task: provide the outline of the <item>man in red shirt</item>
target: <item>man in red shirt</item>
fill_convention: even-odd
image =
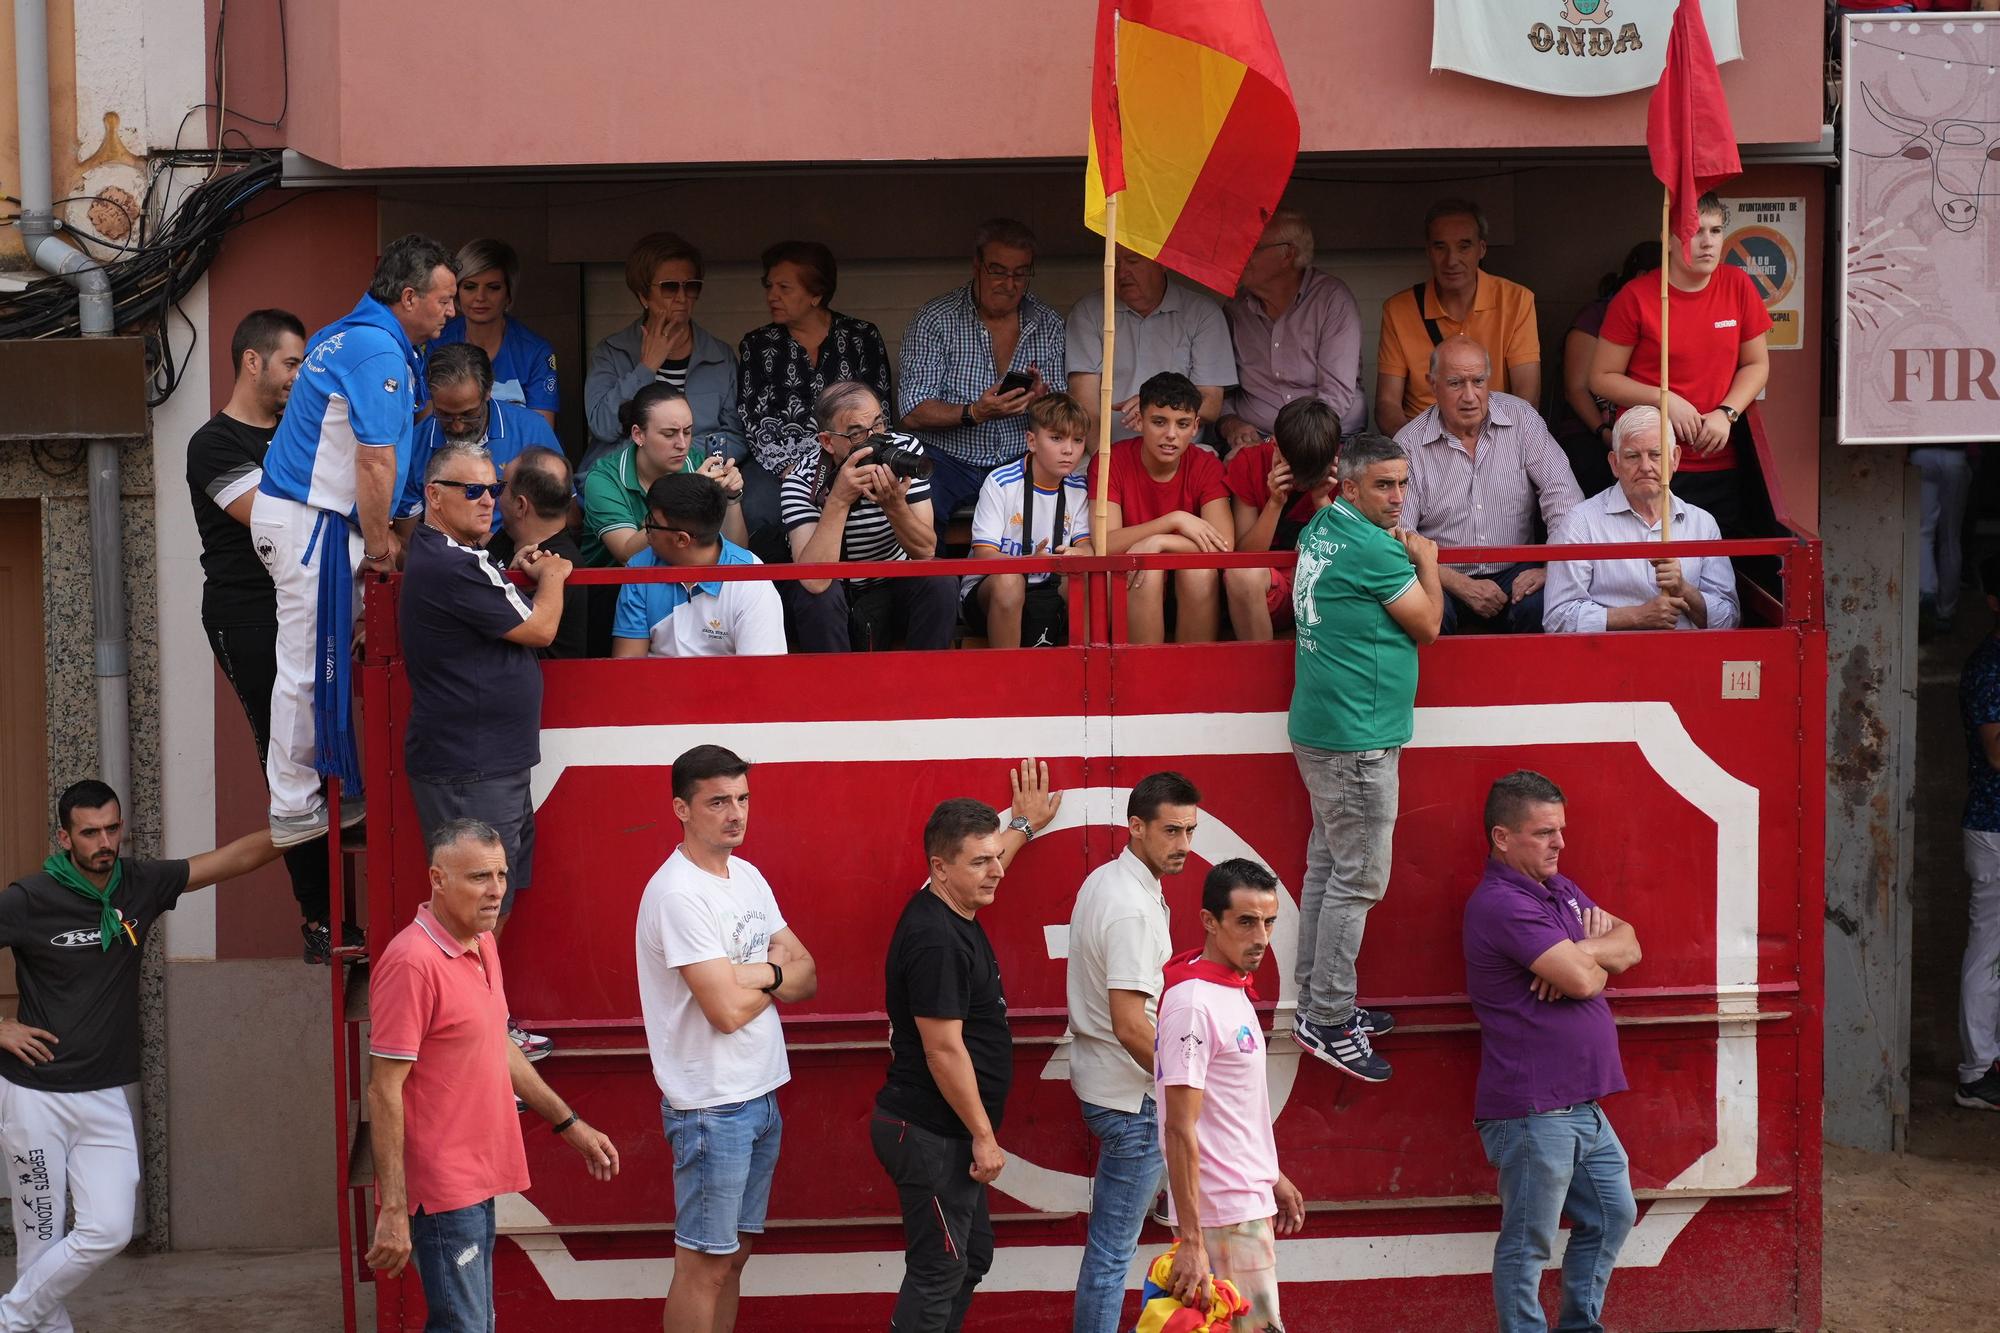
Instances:
[[[1745,415],[1767,384],[1769,363],[1766,333],[1773,324],[1754,282],[1742,269],[1721,262],[1726,210],[1717,196],[1708,192],[1698,202],[1699,227],[1685,246],[1670,246],[1668,260],[1670,299],[1668,414],[1682,456],[1672,480],[1673,494],[1713,514],[1724,538],[1762,535],[1769,528],[1768,502],[1755,475],[1754,445]],[[1659,404],[1660,324],[1659,275],[1656,271],[1636,278],[1617,293],[1606,313],[1589,377],[1590,391],[1620,408]]]
[[[1273,428],[1274,440],[1240,447],[1225,466],[1225,479],[1231,494],[1236,549],[1243,551],[1294,551],[1299,533],[1318,510],[1332,504],[1336,483],[1334,472],[1342,437],[1337,413],[1317,398],[1295,398],[1277,413]],[[1243,570],[1263,587],[1263,600],[1249,608],[1251,624],[1237,628],[1238,640],[1260,641],[1272,639],[1275,628],[1292,624],[1292,571],[1285,569]]]
[[[508,1009],[493,931],[506,890],[506,850],[494,828],[474,819],[453,819],[428,830],[432,898],[375,961],[372,974],[369,1103],[379,1213],[367,1265],[394,1279],[414,1256],[430,1313],[429,1329],[480,1330],[491,1328],[495,1196],[527,1190],[529,1181],[516,1098],[545,1119],[584,1159],[593,1178],[608,1182],[619,1170],[618,1152],[608,1138],[578,1117],[542,1079],[507,1034]]]
[[[1108,553],[1228,552],[1235,546],[1228,489],[1220,460],[1194,443],[1200,429],[1201,391],[1184,375],[1167,371],[1149,378],[1140,388],[1141,436],[1113,444],[1108,519]],[[1218,572],[1212,569],[1172,570],[1176,642],[1212,642],[1218,637],[1218,581],[1226,585],[1232,620],[1240,638],[1251,624],[1250,608],[1262,609],[1265,593],[1262,571],[1243,569]],[[1164,643],[1168,570],[1133,574],[1128,583],[1128,641],[1137,644]]]

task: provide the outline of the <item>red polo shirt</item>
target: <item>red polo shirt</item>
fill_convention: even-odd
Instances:
[[[1732,384],[1738,367],[1741,345],[1769,331],[1772,319],[1752,279],[1742,269],[1727,263],[1720,265],[1700,292],[1687,292],[1670,285],[1670,388],[1704,414],[1716,409]],[[1643,384],[1660,383],[1660,324],[1659,271],[1655,270],[1631,281],[1615,295],[1604,317],[1600,338],[1633,349],[1626,374]],[[1677,472],[1714,471],[1736,466],[1734,447],[1729,445],[1709,456],[1684,447]]]
[[[438,922],[427,903],[372,965],[370,1055],[415,1062],[403,1086],[405,1171],[409,1209],[433,1214],[463,1208],[503,1194],[525,1191],[530,1183],[509,1069],[508,1012],[497,949],[490,935],[482,932],[471,948],[464,947]]]

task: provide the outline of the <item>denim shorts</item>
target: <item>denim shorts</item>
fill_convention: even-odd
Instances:
[[[764,1230],[772,1182],[782,1136],[782,1124],[774,1092],[755,1099],[681,1112],[662,1102],[664,1132],[673,1152],[676,1245],[707,1254],[727,1255],[740,1249],[739,1233],[761,1234]]]

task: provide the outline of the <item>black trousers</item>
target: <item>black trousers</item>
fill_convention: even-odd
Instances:
[[[858,590],[847,581],[833,581],[823,593],[810,593],[796,579],[778,583],[792,629],[792,642],[796,651],[810,653],[887,650],[900,627],[907,650],[947,649],[951,646],[959,611],[958,578],[947,575],[879,579]]]
[[[870,1133],[875,1154],[898,1190],[906,1239],[905,1272],[890,1326],[893,1333],[958,1333],[964,1322],[977,1286],[992,1265],[994,1245],[986,1185],[971,1179],[971,1141],[947,1138],[897,1118],[877,1106],[871,1116]]]
[[[1715,519],[1723,539],[1752,539],[1783,535],[1774,513],[1747,415],[1737,421],[1730,435],[1737,462],[1734,467],[1718,470],[1677,473],[1671,480],[1674,495],[1709,512]],[[1774,557],[1734,557],[1733,563],[1740,587],[1745,580],[1759,584],[1775,596],[1780,595],[1780,562]]]
[[[215,660],[235,690],[255,738],[261,769],[268,749],[271,696],[276,673],[275,652],[276,627],[205,627]],[[322,923],[328,920],[330,875],[326,842],[317,840],[287,849],[282,855],[303,920]]]
[[[1492,618],[1482,617],[1453,595],[1446,593],[1440,632],[1447,635],[1462,633],[1542,633],[1543,591],[1538,589],[1516,603],[1511,602]],[[1520,575],[1537,565],[1515,564],[1490,574],[1476,576],[1496,583],[1511,596],[1514,584]]]

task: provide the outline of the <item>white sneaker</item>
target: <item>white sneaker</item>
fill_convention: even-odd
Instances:
[[[530,1062],[538,1061],[548,1055],[553,1048],[553,1041],[545,1035],[528,1032],[509,1022],[508,1037]]]
[[[312,811],[299,815],[283,816],[273,815],[268,822],[274,847],[285,849],[311,842],[325,836],[330,828],[327,807],[322,803]]]

